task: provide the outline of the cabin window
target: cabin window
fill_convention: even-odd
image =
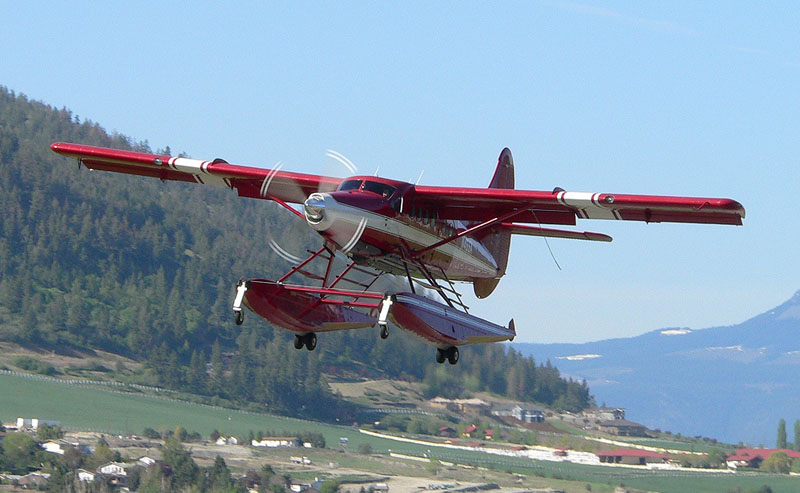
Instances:
[[[368,180],[363,183],[362,189],[366,191],[378,194],[385,198],[389,198],[396,192],[396,188],[389,185]]]
[[[361,180],[347,180],[343,182],[342,182],[338,189],[339,191],[354,190],[359,189],[361,185]]]

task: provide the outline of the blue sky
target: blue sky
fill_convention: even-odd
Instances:
[[[235,5],[196,2],[29,2],[4,4],[0,84],[102,124],[105,128],[203,159],[222,157],[234,163],[269,167],[282,160],[286,169],[331,174],[343,172],[324,153],[331,148],[357,163],[359,171],[412,181],[424,170],[422,184],[487,186],[499,151],[507,145],[514,152],[518,188],[730,197],[743,202],[749,214],[743,227],[580,221],[579,228],[613,235],[611,245],[549,240],[563,271],[556,268],[542,238],[514,238],[509,272],[491,298],[472,302],[473,312],[500,323],[514,317],[521,342],[569,342],[628,336],[671,325],[698,328],[736,323],[779,304],[800,288],[796,203],[800,149],[800,9],[792,2],[757,5],[741,2],[414,2],[240,3]]]

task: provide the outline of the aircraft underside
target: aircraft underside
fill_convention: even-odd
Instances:
[[[382,262],[400,263],[400,274],[415,271],[413,278],[409,277],[410,291],[390,292],[370,289],[381,273],[374,273],[361,267],[352,259],[337,275],[333,273],[335,251],[324,246],[292,269],[279,280],[255,279],[241,280],[237,286],[237,294],[233,306],[236,322],[243,323],[243,306],[275,325],[295,334],[294,348],[313,350],[317,344],[317,334],[331,331],[379,327],[381,339],[388,338],[390,323],[415,335],[437,348],[436,361],[442,363],[446,360],[455,365],[459,359],[459,346],[472,344],[512,340],[516,336],[513,321],[505,327],[469,314],[452,282],[442,280],[442,275],[434,276],[425,265],[393,256],[382,258]],[[298,275],[320,282],[321,288],[287,283],[289,278]],[[312,273],[307,266],[315,260],[326,262],[325,276],[320,276]],[[439,296],[443,303],[416,292],[421,287]],[[372,257],[369,263],[377,262],[377,257]]]

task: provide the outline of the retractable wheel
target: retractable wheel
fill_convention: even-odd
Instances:
[[[306,347],[309,351],[313,351],[315,348],[317,344],[317,338],[315,334],[316,333],[311,332],[305,335],[305,343]]]
[[[239,310],[235,311],[234,310],[235,321],[236,325],[242,325],[242,324],[244,320],[244,315],[243,311]]]
[[[458,362],[459,358],[459,351],[457,347],[453,346],[448,350],[448,354],[447,357],[448,361],[451,365],[455,365]]]
[[[304,345],[305,341],[303,336],[296,334],[295,337],[294,343],[294,347],[297,349],[301,349]]]
[[[443,350],[438,348],[437,347],[436,361],[440,364],[444,363],[445,360],[447,356]]]
[[[387,339],[389,335],[389,330],[388,325],[383,325],[381,326],[380,335],[381,339]]]

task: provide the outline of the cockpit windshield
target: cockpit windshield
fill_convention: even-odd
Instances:
[[[338,189],[339,191],[356,190],[361,190],[377,194],[387,199],[393,196],[396,191],[395,187],[382,183],[369,180],[353,179],[342,182]]]
[[[347,180],[341,183],[338,190],[342,191],[359,189],[363,180],[357,179],[352,180]]]
[[[366,180],[362,187],[363,190],[375,193],[387,199],[393,195],[396,190],[396,188],[386,184]]]

